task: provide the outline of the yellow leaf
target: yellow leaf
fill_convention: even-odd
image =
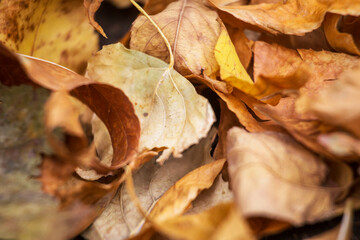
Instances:
[[[234,46],[226,30],[227,29],[223,29],[219,37],[214,50],[216,60],[220,67],[220,75],[221,79],[227,82],[233,86],[248,93],[254,84],[250,77],[241,63],[237,54]]]
[[[69,68],[78,72],[85,70],[87,60],[98,47],[98,39],[92,28],[88,23],[86,18],[81,0],[68,0],[64,1],[54,0],[28,0],[24,1],[16,0],[6,0],[0,2],[0,42],[15,52],[29,55],[54,62]]]
[[[194,170],[189,173],[182,178],[178,181],[162,196],[154,207],[149,216],[149,218],[155,220],[156,222],[160,222],[170,218],[181,214],[188,208],[192,201],[196,198],[200,191],[208,188],[212,186],[213,182],[222,169],[226,159],[221,159],[216,161],[209,163]]]

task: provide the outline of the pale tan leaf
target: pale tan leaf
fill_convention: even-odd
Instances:
[[[256,133],[247,133],[244,129],[234,128],[228,132],[227,152],[231,182],[237,204],[245,217],[256,216],[261,216],[286,221],[294,225],[301,225],[327,218],[335,214],[335,202],[342,194],[346,192],[352,182],[352,177],[344,181],[338,178],[337,171],[345,171],[340,174],[351,174],[351,169],[342,163],[342,170],[337,167],[333,169],[329,168],[315,155],[296,142],[289,135],[272,132]],[[327,186],[327,181],[331,180],[332,184],[336,183],[334,187]]]
[[[98,52],[89,62],[88,69],[88,76],[95,81],[109,83],[122,89],[134,104],[136,113],[141,123],[141,134],[139,151],[155,149],[160,150],[165,148],[163,155],[157,160],[162,162],[168,158],[172,153],[175,157],[180,157],[182,152],[193,144],[198,143],[199,139],[205,137],[215,119],[213,111],[207,100],[203,97],[197,94],[191,83],[175,71],[167,72],[167,64],[160,60],[140,52],[126,49],[121,43],[104,47],[102,51]]]

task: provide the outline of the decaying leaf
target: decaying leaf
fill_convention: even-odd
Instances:
[[[230,18],[233,22],[235,18],[240,22],[245,22],[265,30],[271,33],[281,33],[297,35],[302,35],[307,32],[310,32],[320,26],[325,16],[326,12],[336,13],[344,15],[351,15],[358,16],[360,13],[360,2],[357,0],[347,0],[343,1],[337,0],[333,0],[324,2],[315,0],[298,1],[294,0],[289,0],[285,2],[281,1],[274,3],[267,3],[252,5],[243,5],[243,1],[209,0],[215,7],[224,12],[229,14],[234,18]],[[222,17],[224,21],[229,18]]]
[[[133,177],[135,188],[135,192],[144,210],[150,212],[155,204],[164,193],[181,178],[187,173],[209,162],[213,161],[209,154],[211,143],[214,133],[212,130],[208,137],[200,141],[200,143],[184,152],[183,158],[177,159],[172,157],[162,165],[157,164],[155,159],[145,164],[139,171],[135,173]],[[89,239],[126,239],[131,233],[133,234],[140,230],[144,222],[144,219],[132,202],[131,198],[124,185],[122,186],[115,197],[103,213],[94,223],[90,229],[85,232],[84,236]],[[218,197],[215,194],[211,199]]]
[[[68,0],[64,1],[56,0],[39,0],[28,0],[24,1],[16,0],[5,0],[0,3],[0,38],[0,42],[12,50],[16,52],[48,60],[69,68],[78,72],[84,71],[86,67],[86,61],[98,47],[98,40],[91,27],[88,23],[83,9],[82,0]]]
[[[123,90],[134,104],[136,113],[141,123],[141,136],[140,140],[139,151],[156,149],[160,150],[166,148],[158,161],[162,162],[168,158],[172,152],[175,157],[180,157],[182,152],[190,146],[198,142],[201,138],[205,137],[214,120],[214,113],[208,101],[203,97],[197,94],[194,88],[189,81],[173,70],[167,73],[167,64],[160,60],[140,52],[126,49],[121,43],[107,46],[100,51],[89,61],[88,70],[88,76],[92,79],[99,82],[109,83]]]
[[[183,75],[195,74],[200,75],[212,76],[220,69],[214,57],[213,51],[221,30],[221,26],[217,19],[218,17],[217,13],[203,4],[201,0],[182,0],[171,3],[161,12],[151,17],[157,24],[170,42],[175,61],[175,69]],[[151,22],[143,16],[139,16],[133,24],[131,32],[130,48],[140,51],[161,59],[167,62],[169,61],[169,53],[164,41],[161,36]]]
[[[328,172],[327,166],[317,157],[296,142],[288,135],[273,132],[255,133],[248,133],[244,130],[239,128],[234,128],[229,131],[227,139],[227,152],[229,167],[229,172],[232,180],[231,184],[234,191],[237,204],[241,211],[246,217],[255,216],[262,216],[286,221],[292,224],[297,225],[314,222],[328,217],[334,214],[336,200],[342,193],[346,191],[352,182],[351,178],[344,181],[336,182],[336,186],[332,187],[326,186],[326,178],[330,175],[332,171]],[[342,165],[346,174],[351,174],[351,170],[345,165]]]

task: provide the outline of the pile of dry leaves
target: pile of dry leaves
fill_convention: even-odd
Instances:
[[[342,224],[316,239],[350,239],[353,210],[360,207],[360,0],[241,0],[237,1],[215,0],[147,0],[142,2],[143,9],[132,0],[110,0],[118,7],[136,6],[141,12],[124,38],[98,51],[98,37],[94,29],[106,36],[94,17],[103,0],[3,0],[0,4],[0,239],[70,239],[80,234],[87,239],[205,239],[257,239],[292,227],[319,222],[344,214]]]

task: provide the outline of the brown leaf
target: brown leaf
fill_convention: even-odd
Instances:
[[[167,38],[170,43],[175,60],[175,69],[183,75],[193,74],[200,75],[203,73],[208,76],[213,75],[220,69],[214,57],[214,48],[220,33],[221,26],[217,19],[218,17],[217,13],[204,5],[200,0],[183,0],[171,3],[161,12],[150,17],[156,22]],[[139,16],[133,24],[130,44],[130,48],[140,51],[161,59],[167,62],[169,61],[169,53],[164,41],[154,26],[143,16]]]
[[[218,143],[216,146],[214,153],[214,158],[217,159],[226,158],[226,141],[227,133],[229,129],[235,126],[240,127],[241,125],[238,119],[234,113],[229,110],[229,109],[223,101],[220,101],[220,120],[218,130]]]
[[[346,165],[338,163],[337,167],[327,172],[327,166],[316,156],[307,150],[287,135],[273,132],[255,133],[247,133],[244,129],[234,128],[228,132],[227,153],[232,186],[238,206],[246,217],[261,216],[289,222],[295,225],[300,225],[317,221],[329,217],[335,213],[335,200],[346,192],[352,182],[352,178],[343,181],[331,176],[332,188],[328,179],[334,171],[343,171],[342,174],[351,174],[351,170]]]
[[[62,1],[56,0],[52,1],[42,0],[28,0],[24,1],[18,0],[6,0],[0,2],[0,38],[0,42],[13,51],[24,54],[48,60],[62,65],[78,72],[84,71],[86,67],[86,61],[91,56],[92,52],[98,50],[98,40],[97,36],[87,22],[84,12],[81,0],[70,0]]]
[[[359,126],[360,114],[357,103],[360,98],[360,85],[358,80],[360,76],[360,69],[358,68],[346,71],[342,74],[334,81],[317,91],[316,94],[303,94],[297,99],[296,104],[297,109],[303,113],[312,113],[322,121],[348,131],[348,133],[337,130],[339,133],[330,133],[319,136],[319,141],[329,147],[331,151],[338,155],[350,155],[355,152],[355,153],[359,154],[356,147],[359,144],[360,130]],[[352,134],[355,137],[351,137]]]
[[[55,209],[48,213],[52,216],[58,216],[58,221],[49,221],[52,230],[59,224],[59,230],[64,232],[58,239],[72,238],[88,227],[95,217],[101,213],[105,206],[112,198],[117,188],[123,179],[118,176],[111,184],[103,184],[83,181],[71,176],[77,166],[87,166],[104,173],[115,170],[133,160],[137,153],[137,147],[139,139],[140,129],[139,123],[131,103],[121,90],[106,84],[95,83],[65,68],[55,64],[30,57],[13,54],[4,47],[0,45],[0,62],[3,63],[0,68],[0,82],[12,87],[23,84],[32,85],[39,89],[43,87],[55,90],[45,106],[45,131],[49,145],[53,148],[51,152],[45,152],[41,167],[42,172],[39,179],[43,184],[44,191],[58,197],[60,204],[52,203]],[[113,166],[109,168],[96,161],[94,148],[88,147],[86,138],[79,123],[79,116],[76,108],[66,91],[71,91],[73,95],[85,103],[105,121],[113,138],[114,149],[118,152],[114,155]],[[41,198],[33,203],[24,203],[25,208],[32,204],[41,212]],[[48,231],[36,233],[35,239],[48,239]],[[42,215],[36,212],[29,216],[30,221],[42,220]],[[22,223],[17,226],[20,233],[27,233],[26,227]],[[17,221],[23,217],[9,215]],[[47,206],[43,206],[44,212],[48,211]],[[4,162],[8,162],[10,158],[6,158]],[[122,128],[118,127],[124,121]],[[56,132],[60,128],[63,132]],[[23,177],[30,177],[28,173]],[[65,220],[61,215],[66,216]],[[64,139],[60,140],[63,135]],[[12,184],[16,184],[16,180]]]
[[[343,54],[323,51],[317,52],[310,50],[292,50],[281,47],[277,45],[270,45],[263,42],[256,42],[254,49],[255,60],[254,65],[254,76],[262,75],[268,77],[273,77],[281,74],[285,77],[295,71],[296,66],[303,64],[312,70],[307,82],[299,91],[301,95],[311,98],[317,94],[320,89],[327,85],[333,84],[332,80],[337,78],[343,71],[356,67],[360,62],[359,58]],[[322,121],[312,114],[307,113],[301,110],[302,106],[298,105],[295,109],[295,101],[297,96],[289,93],[287,97],[282,98],[276,106],[270,107],[271,106],[258,105],[256,108],[278,123],[291,133],[296,139],[314,151],[329,157],[335,156],[318,143],[317,136],[322,133],[326,133],[334,130],[334,126]],[[282,70],[277,70],[273,67],[276,63],[277,66],[282,66]],[[265,56],[276,55],[277,57],[270,59]]]
[[[144,10],[145,10],[147,14],[152,15],[156,14],[164,10],[170,3],[176,1],[174,0],[145,0]]]
[[[249,65],[252,58],[252,47],[254,43],[253,41],[248,39],[245,34],[243,29],[238,29],[229,26],[227,29],[232,42],[233,42],[234,46],[235,46],[236,52],[241,62],[245,69],[247,69]]]
[[[95,19],[95,15],[96,11],[100,8],[101,2],[104,0],[84,0],[84,2],[83,2],[89,22],[103,37],[107,38],[107,37],[104,31],[101,26],[97,23]]]
[[[245,22],[272,33],[282,33],[296,35],[302,35],[307,32],[310,32],[320,26],[324,18],[326,12],[336,13],[344,15],[351,15],[358,16],[360,13],[360,1],[347,0],[343,1],[337,0],[333,0],[325,2],[321,2],[314,0],[308,0],[299,2],[295,0],[289,0],[285,2],[281,1],[276,3],[268,3],[253,5],[243,5],[242,1],[236,2],[236,1],[229,4],[227,1],[221,0],[209,0],[210,3],[220,10],[232,16],[232,20],[236,19],[240,23]],[[223,18],[224,22],[227,18]]]
[[[115,152],[112,164],[115,168],[119,168],[127,163],[134,158],[137,153],[137,147],[140,135],[140,124],[135,114],[132,104],[121,90],[106,84],[97,83],[56,64],[29,57],[13,54],[5,48],[1,46],[0,51],[0,63],[2,63],[0,70],[1,82],[7,85],[16,85],[24,83],[29,84],[36,84],[54,91],[61,90],[69,91],[77,98],[88,106],[102,119],[108,128],[112,138],[112,142]]]
[[[342,17],[341,15],[328,13],[325,17],[324,24],[324,29],[326,37],[330,45],[337,51],[343,52],[356,55],[360,55],[360,51],[359,47],[354,40],[353,36],[349,33],[344,32],[340,32],[338,29],[339,24],[341,23]]]

